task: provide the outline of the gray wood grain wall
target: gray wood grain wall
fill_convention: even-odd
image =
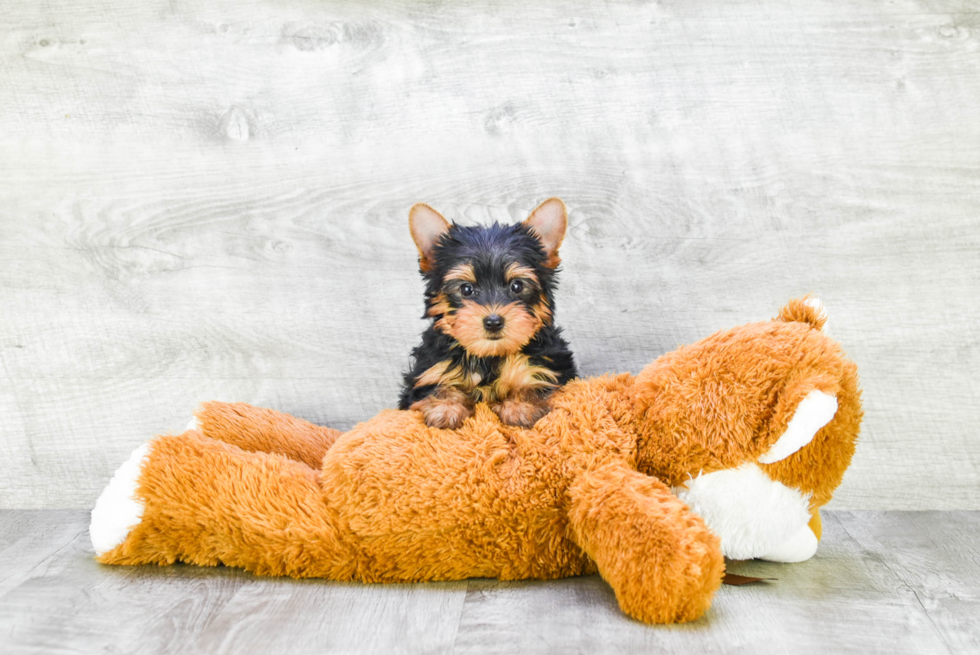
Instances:
[[[406,223],[408,206],[422,199],[462,222],[520,220],[545,196],[560,195],[571,209],[558,314],[586,374],[639,369],[657,355],[723,327],[772,316],[788,298],[815,291],[830,308],[830,329],[861,367],[867,416],[857,456],[833,504],[838,508],[923,509],[980,508],[980,308],[980,15],[970,2],[637,2],[454,3],[210,0],[201,2],[12,0],[0,6],[0,507],[88,507],[126,453],[155,433],[181,430],[196,402],[211,398],[252,402],[343,428],[395,403],[399,375],[421,328],[421,289]]]

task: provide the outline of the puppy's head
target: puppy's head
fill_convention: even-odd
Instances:
[[[524,222],[513,225],[465,226],[451,224],[428,205],[418,204],[410,210],[410,229],[419,252],[420,269],[426,282],[426,316],[434,319],[436,328],[457,341],[471,355],[478,357],[506,356],[520,351],[542,327],[551,323],[554,304],[553,297],[559,260],[558,253],[567,225],[567,215],[564,203],[555,197],[539,205]]]

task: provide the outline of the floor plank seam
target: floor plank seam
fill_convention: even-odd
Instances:
[[[455,629],[452,637],[451,646],[449,652],[454,655],[457,651],[457,644],[462,624],[462,620],[466,609],[467,599],[470,589],[470,580],[466,580],[465,585],[463,602],[461,604],[459,614],[455,623]]]
[[[923,613],[933,627],[936,633],[940,638],[947,649],[947,652],[953,655],[955,651],[949,642],[945,631],[935,621],[929,609],[924,605],[915,588],[903,580],[899,574],[876,552],[867,548],[864,543],[852,534],[848,529],[840,517],[834,514],[834,518],[844,532],[854,543],[858,544],[864,553],[868,554],[895,578],[898,583],[911,592],[916,601],[923,611]]]

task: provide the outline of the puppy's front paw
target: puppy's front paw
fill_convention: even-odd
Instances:
[[[455,399],[430,396],[413,404],[410,409],[421,411],[427,426],[445,429],[455,429],[461,426],[464,420],[474,414],[472,407]]]
[[[446,429],[455,429],[462,425],[463,421],[474,413],[471,409],[462,404],[446,401],[426,408],[423,412],[426,424],[431,427]]]
[[[494,405],[492,409],[498,415],[502,422],[508,425],[527,428],[532,427],[536,422],[550,411],[547,403],[541,402],[537,403],[521,399],[506,399]]]

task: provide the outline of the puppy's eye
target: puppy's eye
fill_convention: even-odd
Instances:
[[[513,280],[510,285],[510,291],[516,295],[522,293],[525,287],[523,282],[519,280]]]
[[[474,292],[474,288],[472,284],[468,283],[465,283],[460,286],[459,290],[461,295],[465,297],[472,296]]]

